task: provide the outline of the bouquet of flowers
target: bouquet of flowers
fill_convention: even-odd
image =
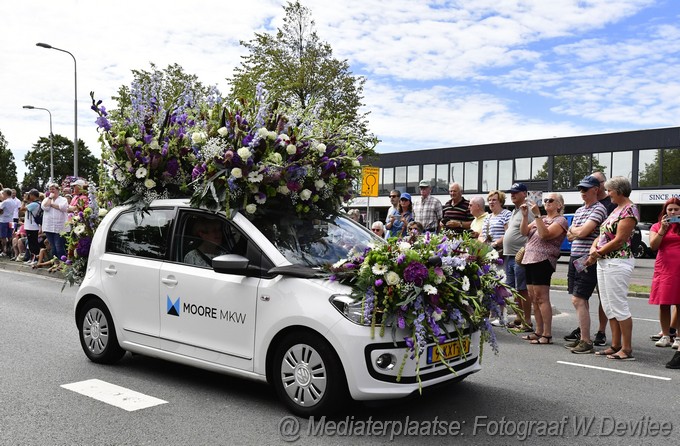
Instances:
[[[454,325],[459,340],[463,339],[463,331],[468,327],[479,328],[482,334],[481,339],[490,343],[493,349],[497,351],[495,337],[488,320],[489,313],[499,311],[499,306],[505,304],[513,308],[515,291],[504,283],[503,263],[495,251],[487,245],[465,235],[459,237],[453,234],[428,234],[422,235],[413,235],[400,239],[394,238],[369,248],[364,252],[356,252],[330,267],[331,278],[350,284],[354,291],[354,296],[362,306],[364,323],[371,325],[371,335],[377,327],[382,337],[386,326],[392,326],[394,335],[397,327],[411,333],[404,339],[411,354],[416,359],[425,352],[427,343],[436,342],[438,346],[446,341],[449,336],[444,324]]]
[[[60,259],[64,262],[62,268],[65,277],[64,288],[68,282],[71,286],[81,283],[86,273],[89,253],[92,240],[95,231],[102,219],[106,215],[107,210],[99,207],[97,200],[97,196],[94,184],[90,183],[88,189],[88,205],[83,209],[69,214],[67,222],[67,226],[68,230],[63,233],[66,243],[67,257]]]
[[[360,175],[360,161],[373,150],[354,149],[341,130],[315,117],[313,112],[286,115],[277,105],[269,102],[263,86],[259,84],[253,101],[239,101],[229,104],[216,104],[208,111],[208,122],[196,122],[197,126],[189,130],[197,161],[192,173],[195,189],[191,205],[220,210],[241,209],[250,217],[264,207],[278,208],[283,207],[292,208],[301,217],[311,218],[315,215],[338,213],[343,201],[352,198],[354,182]]]

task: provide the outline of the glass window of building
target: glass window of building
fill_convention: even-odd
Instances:
[[[438,164],[436,167],[436,184],[435,193],[440,194],[448,194],[448,183],[449,185],[448,176],[448,164]]]
[[[515,160],[514,175],[514,181],[525,181],[531,179],[531,158],[519,158]]]
[[[394,188],[394,168],[382,168],[380,172],[381,180],[380,195],[387,194]]]
[[[436,183],[436,167],[433,163],[428,165],[423,165],[423,170],[422,179],[429,181],[430,183],[433,187],[433,191],[434,191]]]
[[[612,159],[612,163],[611,176],[623,176],[632,181],[632,159],[633,151],[624,151],[622,152],[616,152]]]
[[[601,153],[594,153],[592,156],[592,171],[599,171],[605,174],[607,178],[611,178],[611,165],[612,167],[611,158],[611,152],[605,152]]]
[[[400,166],[395,168],[395,189],[399,190],[402,192],[406,192],[407,185],[406,182],[406,166]]]
[[[465,166],[464,183],[463,187],[466,192],[478,192],[479,168],[479,161],[471,161],[469,162],[465,162]]]
[[[576,174],[572,175],[575,166],[572,162],[574,157],[570,155],[555,155],[553,158],[553,176],[552,174],[553,181],[552,190],[568,190],[573,188],[574,182],[574,177],[582,178]]]
[[[498,183],[496,188],[499,190],[509,190],[513,183],[513,160],[499,160],[498,177]]]
[[[498,160],[483,160],[482,163],[482,192],[486,192],[497,189],[498,179]]]
[[[638,187],[657,187],[660,183],[659,171],[660,163],[660,151],[657,149],[651,149],[647,150],[639,150],[638,171]]]
[[[450,182],[456,182],[463,185],[464,175],[463,167],[463,163],[450,163]]]
[[[542,157],[533,157],[532,160],[531,176],[531,180],[547,180],[548,176],[548,156]]]
[[[680,185],[680,149],[675,148],[673,149],[664,149],[663,152],[662,175],[662,185]]]
[[[419,192],[418,185],[420,181],[420,165],[415,165],[413,166],[407,166],[407,187],[406,191],[412,194]]]

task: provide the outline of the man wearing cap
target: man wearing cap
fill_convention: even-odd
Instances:
[[[503,250],[506,279],[506,283],[516,289],[523,298],[521,305],[521,314],[517,314],[513,323],[513,327],[522,325],[522,327],[525,331],[531,331],[531,313],[532,303],[528,293],[524,268],[515,262],[515,255],[527,243],[527,237],[521,234],[520,227],[523,215],[519,207],[525,203],[528,191],[526,185],[522,183],[514,183],[510,189],[505,192],[511,195],[511,200],[514,205],[511,218],[508,222],[508,226],[503,238]],[[500,318],[491,323],[496,326],[505,326],[505,318],[502,313]],[[528,218],[533,219],[533,214],[530,212]],[[522,318],[524,318],[524,323],[522,324]]]
[[[595,177],[590,175],[583,178],[577,187],[585,204],[576,210],[572,223],[567,232],[567,238],[572,243],[568,271],[568,291],[572,296],[572,301],[579,320],[580,338],[567,344],[566,347],[576,354],[583,354],[594,353],[593,343],[590,338],[590,325],[589,300],[597,284],[597,277],[596,268],[592,266],[579,272],[574,265],[574,260],[589,254],[590,247],[599,235],[601,223],[607,218],[607,211],[604,205],[598,201],[598,194],[601,186],[599,180]]]
[[[449,192],[451,199],[444,204],[443,209],[443,216],[441,220],[441,228],[452,230],[458,233],[462,233],[469,229],[474,218],[470,211],[470,203],[462,195],[462,189],[459,183],[454,182],[449,185]]]
[[[72,184],[74,188],[73,191],[73,196],[69,205],[68,210],[70,212],[82,211],[88,206],[89,200],[86,191],[87,184],[83,179],[79,179]]]
[[[443,214],[442,203],[436,198],[431,196],[431,186],[429,180],[422,180],[419,184],[421,198],[420,202],[414,203],[414,219],[422,224],[425,230],[432,233],[436,232]]]

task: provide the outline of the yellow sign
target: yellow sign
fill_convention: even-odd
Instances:
[[[378,193],[379,167],[364,166],[362,169],[362,181],[361,196],[372,197],[377,197]]]

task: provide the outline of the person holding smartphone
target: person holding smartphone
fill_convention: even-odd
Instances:
[[[680,223],[676,222],[680,219],[680,199],[674,197],[666,201],[659,216],[659,221],[650,227],[650,248],[658,252],[655,263],[649,303],[653,305],[659,305],[659,315],[662,335],[655,345],[659,347],[667,347],[671,346],[676,350],[680,345],[680,337],[676,337],[673,343],[670,333],[671,323],[671,307],[675,305],[676,314],[680,307],[680,295],[677,288],[677,281],[680,276],[680,263],[678,259],[680,255]],[[674,358],[680,369],[680,358]]]
[[[42,227],[43,232],[46,236],[52,247],[52,253],[56,258],[56,262],[66,255],[65,246],[65,239],[61,234],[64,230],[67,217],[68,205],[67,199],[60,195],[59,185],[52,182],[49,186],[49,191],[45,199],[42,201],[41,206],[44,212]]]

